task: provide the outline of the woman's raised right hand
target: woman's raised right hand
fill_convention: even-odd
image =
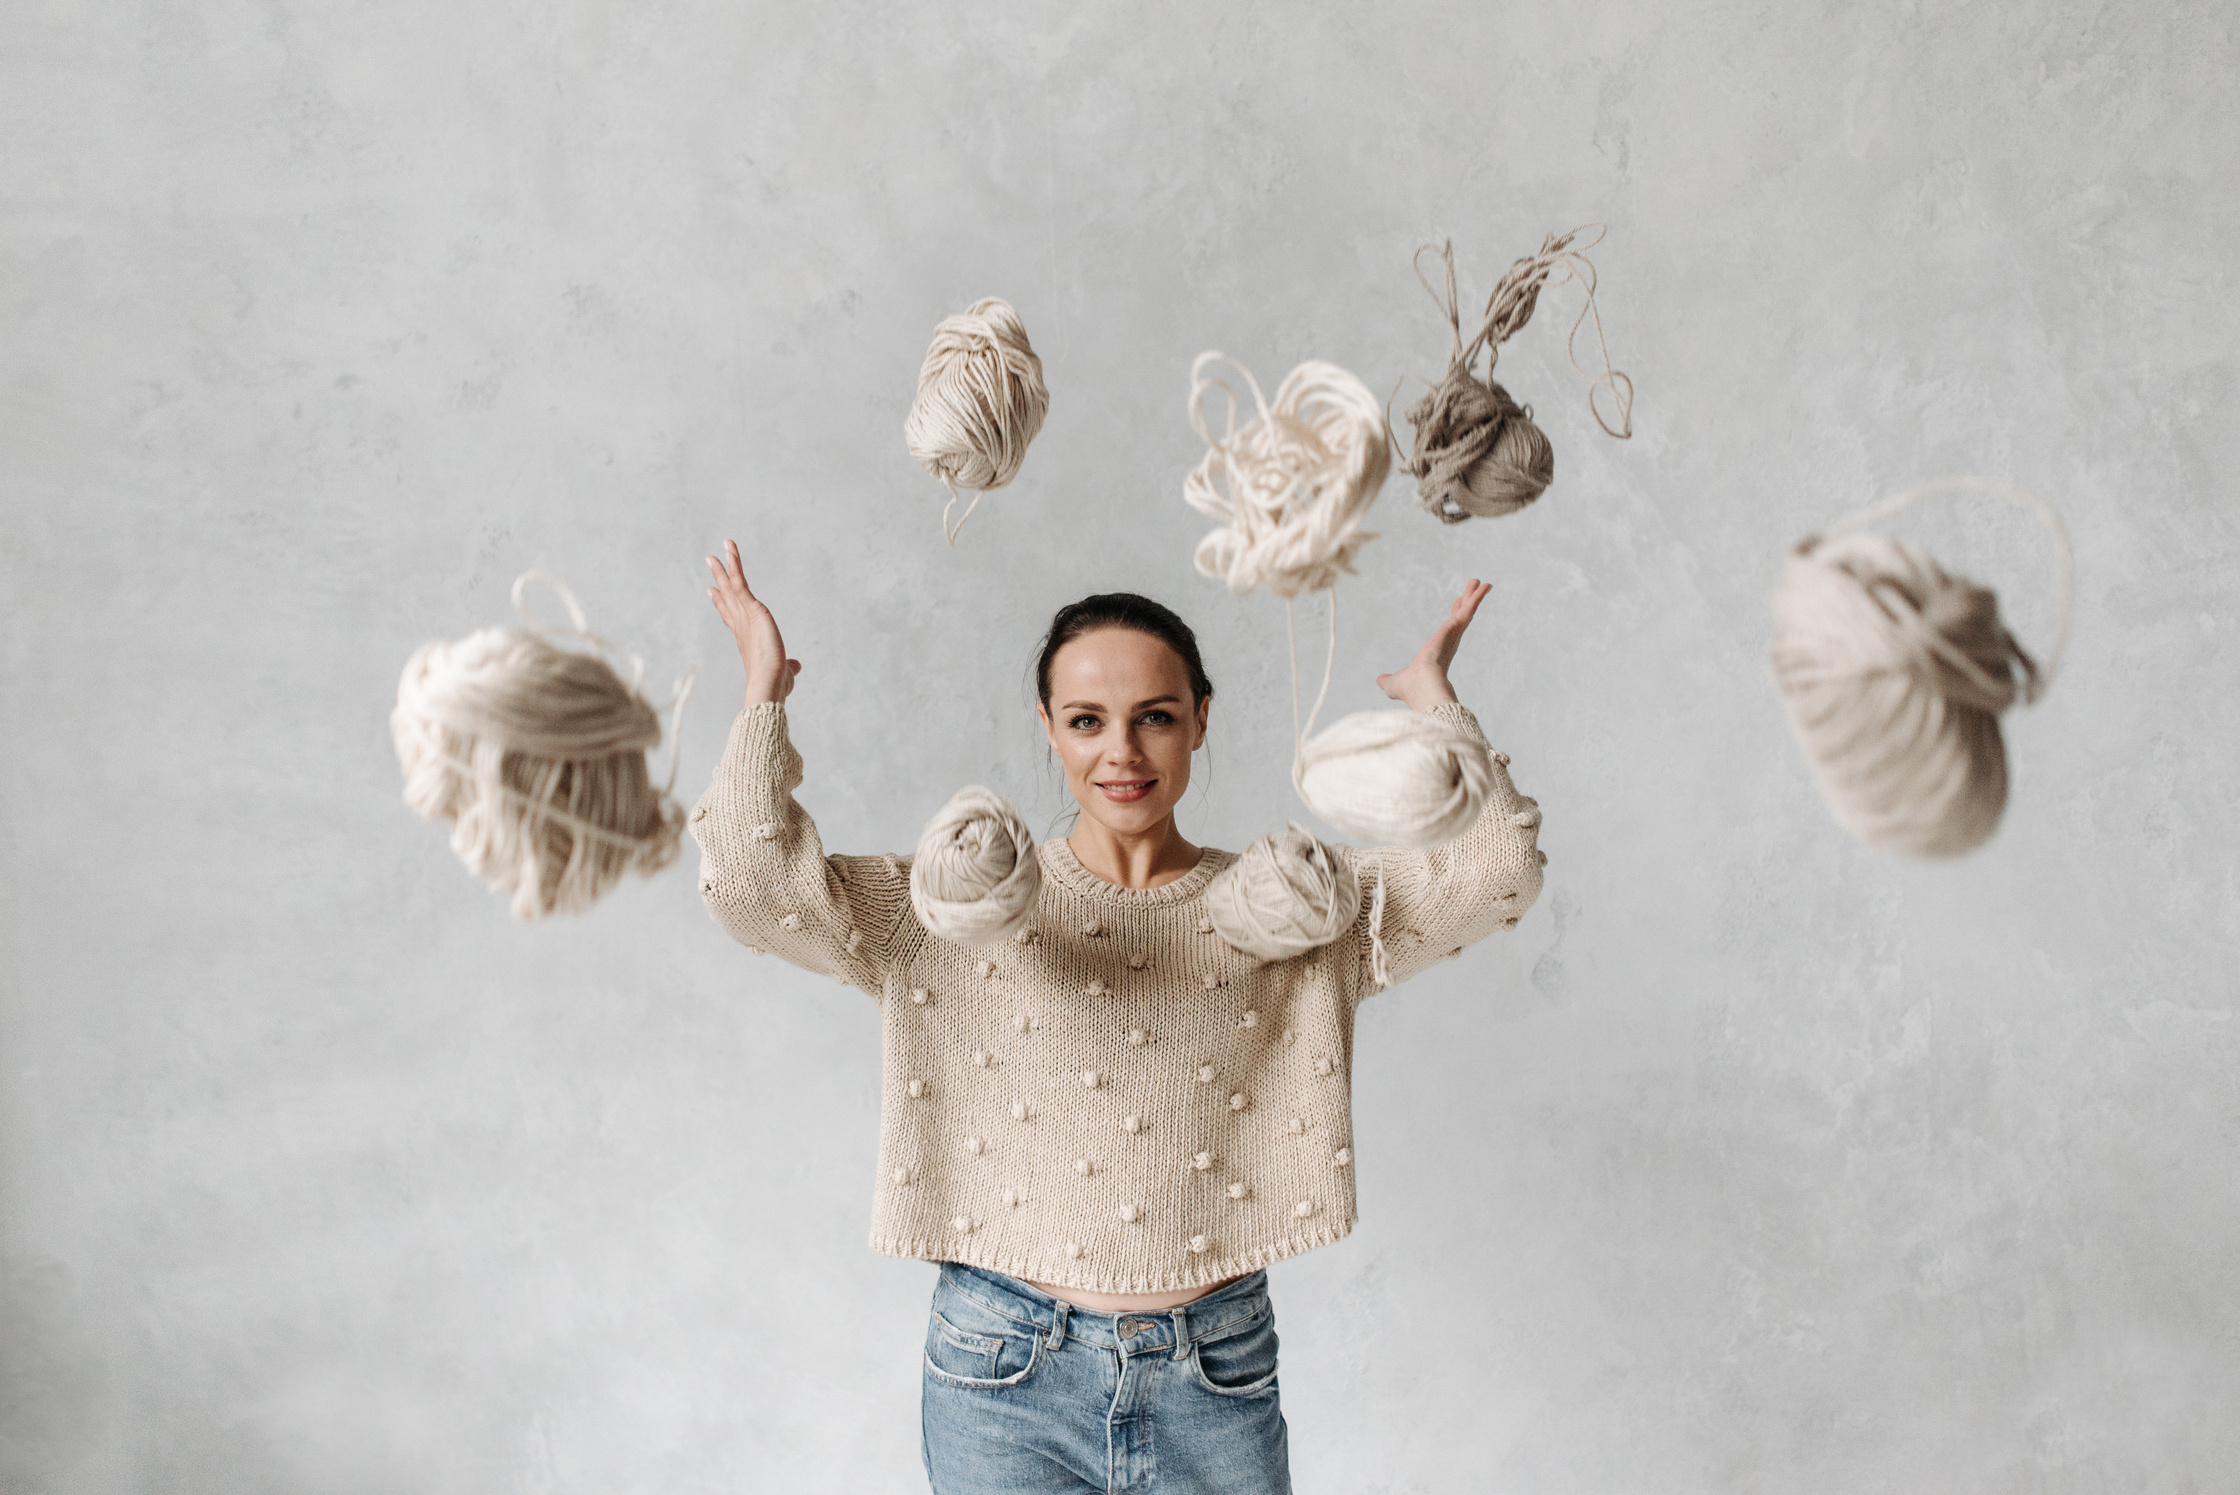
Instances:
[[[726,540],[723,559],[706,557],[717,584],[709,589],[710,598],[737,643],[746,676],[746,704],[782,702],[788,696],[802,667],[800,661],[787,658],[781,633],[772,612],[751,592],[744,576],[736,542]]]

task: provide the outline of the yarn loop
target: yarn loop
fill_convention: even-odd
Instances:
[[[1868,845],[1913,856],[1949,858],[1975,848],[1991,835],[2002,816],[2009,784],[2000,717],[2012,704],[2040,699],[2066,646],[2073,600],[2073,557],[2059,515],[2036,497],[2002,484],[1963,478],[1927,483],[1839,521],[1826,536],[1801,541],[1785,565],[1774,594],[1775,637],[1770,659],[1788,717],[1834,819]],[[1933,494],[1972,491],[2004,496],[2036,512],[2054,538],[2059,566],[2061,619],[2055,644],[2041,669],[2003,625],[1994,592],[1944,570],[1929,554],[1864,528]]]
[[[1446,317],[1453,334],[1453,350],[1445,376],[1406,412],[1414,434],[1413,454],[1402,466],[1415,479],[1423,507],[1447,523],[1511,513],[1533,502],[1553,481],[1553,449],[1530,415],[1491,375],[1502,344],[1528,324],[1544,286],[1574,282],[1582,286],[1586,302],[1567,339],[1567,355],[1583,375],[1575,347],[1579,329],[1591,315],[1604,372],[1590,377],[1589,408],[1607,435],[1629,438],[1633,387],[1628,376],[1612,368],[1596,299],[1596,273],[1583,253],[1603,239],[1602,225],[1585,225],[1564,235],[1547,235],[1538,254],[1515,261],[1496,284],[1474,337],[1464,343],[1451,240],[1437,248],[1445,270],[1444,296],[1423,277],[1422,258],[1433,246],[1419,247],[1415,259],[1416,274]],[[1616,425],[1605,417],[1597,398],[1607,391],[1615,407]],[[1480,351],[1487,353],[1486,377],[1473,372]]]
[[[937,937],[968,945],[986,945],[1010,938],[1029,918],[1043,877],[1034,839],[1018,809],[1007,797],[978,785],[961,788],[923,829],[910,871],[911,904],[922,924]]]
[[[1041,363],[1010,303],[991,296],[940,322],[921,368],[917,392],[904,426],[909,454],[950,490],[942,518],[944,534],[951,546],[983,494],[1011,483],[1047,413],[1048,400]],[[947,521],[962,489],[974,491],[974,498],[953,528]]]
[[[513,893],[512,912],[523,920],[586,910],[632,870],[648,876],[674,861],[685,819],[671,794],[676,774],[676,731],[694,676],[681,677],[670,700],[672,760],[668,782],[657,790],[649,782],[645,754],[662,736],[661,714],[640,691],[644,663],[632,656],[627,681],[605,657],[610,647],[587,630],[580,604],[562,584],[540,572],[527,572],[516,580],[511,599],[529,626],[486,628],[457,641],[429,643],[414,653],[403,671],[390,723],[410,808],[430,820],[452,824],[451,845],[471,872],[497,891]],[[563,600],[573,627],[546,624],[527,603],[527,588],[536,580],[546,582]]]

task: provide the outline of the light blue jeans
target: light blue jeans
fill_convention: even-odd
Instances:
[[[1059,1301],[1020,1280],[971,1266],[943,1263],[927,1332],[922,1401],[923,1455],[935,1495],[1105,1495],[1109,1492],[1152,1492],[1156,1495],[1289,1495],[1288,1447],[1277,1387],[1277,1339],[1264,1271],[1254,1273],[1182,1308],[1161,1313],[1093,1314]]]

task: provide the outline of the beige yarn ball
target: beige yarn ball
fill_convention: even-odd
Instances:
[[[917,392],[905,423],[906,444],[913,458],[950,489],[950,501],[943,514],[944,534],[952,545],[983,493],[1007,485],[1017,475],[1028,447],[1041,428],[1049,405],[1041,364],[1012,305],[992,296],[939,323],[921,368]],[[947,520],[961,489],[974,491],[974,499],[952,529]]]
[[[1295,761],[1293,778],[1302,800],[1321,817],[1362,840],[1414,848],[1436,847],[1459,837],[1477,821],[1494,783],[1494,766],[1489,751],[1468,733],[1434,715],[1408,710],[1384,710],[1351,714],[1304,742]]]
[[[521,920],[586,910],[630,872],[651,875],[675,859],[684,822],[681,806],[650,782],[645,755],[663,735],[659,712],[601,654],[559,644],[526,607],[524,589],[537,573],[518,579],[513,598],[534,626],[487,628],[458,641],[430,643],[415,651],[401,676],[390,725],[410,807],[425,818],[452,825],[451,845],[470,871],[495,890],[513,894],[511,910]],[[597,649],[572,595],[553,581],[576,623],[575,636]],[[674,703],[680,710],[690,682],[683,682]]]
[[[1339,859],[1335,851],[1293,821],[1285,833],[1258,838],[1212,880],[1204,895],[1207,914],[1217,934],[1234,948],[1265,960],[1284,960],[1330,943],[1353,924],[1361,908],[1361,893],[1355,876]]]
[[[1007,797],[978,785],[961,788],[923,830],[911,868],[910,887],[912,906],[923,926],[935,936],[965,945],[986,945],[1008,938],[1025,924],[1041,887],[1042,872],[1033,837],[1015,805]]]
[[[2059,517],[2028,494],[1973,480],[1949,480],[1921,488],[1855,518],[1829,537],[1802,541],[1784,567],[1774,595],[1775,639],[1770,658],[1788,717],[1830,811],[1839,824],[1870,846],[1918,857],[1951,857],[1980,846],[1996,829],[2006,803],[2009,773],[1999,717],[2017,701],[2034,702],[2048,684],[2066,640],[2071,561]],[[2002,623],[1993,592],[1944,570],[1927,552],[1854,527],[1937,492],[1960,490],[2001,492],[2038,509],[2060,544],[2063,634],[2043,673]]]

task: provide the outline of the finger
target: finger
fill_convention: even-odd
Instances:
[[[752,593],[744,576],[739,549],[735,541],[728,539],[724,542],[730,578],[751,597]]]

